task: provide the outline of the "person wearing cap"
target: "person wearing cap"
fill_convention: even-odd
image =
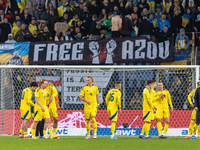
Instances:
[[[41,5],[35,13],[36,21],[41,23],[44,22],[45,19],[47,19],[47,15],[45,11],[44,11],[42,6]]]
[[[94,133],[93,138],[96,139],[97,137],[97,124],[96,120],[97,108],[99,108],[99,98],[98,93],[99,95],[99,90],[97,86],[93,84],[95,80],[94,79],[92,76],[88,76],[86,79],[87,85],[83,86],[81,90],[80,96],[80,100],[84,102],[84,116],[86,120],[86,126],[87,134],[86,139],[90,139],[90,120],[92,120],[93,126],[93,131]]]
[[[15,43],[17,41],[13,40],[13,34],[11,33],[9,34],[8,35],[8,40],[4,42],[7,43]]]
[[[165,8],[164,5],[160,5],[160,4],[158,4],[156,5],[156,11],[154,11],[152,9],[150,9],[150,12],[154,14],[154,17],[157,21],[162,19],[162,14],[165,13]],[[151,8],[151,7],[150,7]]]

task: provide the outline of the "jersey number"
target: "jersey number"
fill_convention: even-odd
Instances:
[[[114,95],[113,97],[114,93],[110,93],[109,97],[109,101],[113,102],[112,101],[114,100]]]
[[[24,99],[25,91],[22,93],[22,95],[21,99],[23,100]]]

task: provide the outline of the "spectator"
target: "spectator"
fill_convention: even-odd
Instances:
[[[129,107],[132,109],[142,109],[142,101],[143,101],[141,96],[140,96],[138,92],[134,92],[134,95],[131,99],[130,104],[129,102]]]
[[[36,24],[36,21],[34,19],[33,21],[32,19],[31,24],[29,24],[29,27],[28,25],[29,30],[31,33],[32,35],[34,31],[39,29],[37,28]]]
[[[99,23],[102,25],[104,21],[107,17],[106,9],[102,9],[102,11],[98,18]]]
[[[41,39],[41,41],[52,41],[53,40],[53,36],[51,32],[49,30],[47,26],[45,26],[42,32],[41,30],[40,33],[38,35]]]
[[[24,23],[28,25],[31,21],[31,17],[33,17],[29,14],[29,10],[27,9],[25,9],[23,14],[22,15],[21,20],[25,22]]]
[[[17,41],[13,40],[13,36],[11,32],[9,35],[8,33],[8,40],[4,42],[7,43],[15,43]]]
[[[169,27],[165,25],[164,28],[164,30],[158,33],[158,42],[162,42],[168,40],[169,40],[169,38],[173,35],[169,32],[168,28]]]
[[[177,35],[175,43],[175,46],[176,50],[181,50],[186,51],[188,49],[189,45],[189,41],[188,36],[185,35],[185,31],[184,28],[182,28],[180,29],[180,33],[181,34]]]
[[[138,35],[146,37],[149,39],[150,39],[151,34],[152,36],[153,24],[151,23],[147,20],[147,16],[143,16],[143,20],[140,22],[138,31]]]
[[[126,10],[123,2],[120,2],[119,5],[119,11],[124,15],[128,14],[127,13],[127,11]],[[129,9],[130,9],[130,8],[129,7]],[[132,11],[132,10],[131,9],[131,11]]]
[[[151,13],[154,13],[154,18],[158,21],[162,19],[162,14],[165,13],[165,9],[163,5],[157,4],[156,11],[152,11],[151,9]],[[161,12],[161,10],[162,10],[162,11]]]
[[[133,8],[133,13],[138,16],[136,17],[139,19],[141,15],[138,10],[138,8],[139,7],[135,6]]]
[[[186,11],[187,12],[183,15],[182,20],[182,27],[184,27],[186,32],[191,32],[193,30],[194,22],[194,13],[193,15],[190,8],[187,8]]]
[[[162,20],[161,20],[157,22],[157,26],[161,32],[162,31],[164,30],[164,26],[166,25],[166,26],[170,27],[170,24],[168,20],[166,20],[166,14],[162,14]]]
[[[98,17],[99,13],[99,8],[96,3],[96,0],[92,0],[90,6],[89,4],[88,9],[91,14],[91,15],[96,14]]]
[[[36,12],[35,14],[36,20],[37,22],[42,23],[46,18],[47,20],[47,14],[46,13],[41,6],[40,6]]]
[[[68,29],[65,36],[65,40],[68,41],[72,41],[73,39],[71,33],[71,31],[72,30]]]
[[[92,22],[91,29],[89,33],[88,37],[91,36],[92,36],[92,40],[99,40],[100,38],[100,29],[101,27],[98,21],[97,20],[97,15],[94,14],[92,17],[93,22],[92,20]]]
[[[34,9],[35,11],[34,12],[38,11],[39,7],[44,8],[45,4],[45,0],[34,0],[33,3]]]
[[[114,17],[112,17],[111,23],[112,27],[111,25],[112,34],[112,38],[116,37],[120,37],[120,31],[122,28],[122,20],[120,16],[121,16],[121,13],[118,11],[116,16]]]
[[[140,15],[143,10],[145,7],[148,11],[149,9],[149,4],[144,0],[142,0],[137,4],[139,13]]]
[[[14,21],[12,25],[13,25],[14,28],[16,25],[16,21],[20,21],[20,25],[25,23],[23,22],[25,21],[22,21],[19,15],[16,15],[15,18],[15,23]]]
[[[152,23],[154,28],[156,28],[157,24],[157,20],[154,18],[152,12],[149,16],[148,21]]]
[[[62,19],[61,22],[64,22],[68,24],[70,20],[69,21],[68,14],[64,14]]]
[[[21,23],[20,20],[17,20],[16,23],[17,24],[13,27],[11,33],[12,31],[13,35],[14,37],[18,31],[19,31],[21,27]]]
[[[33,15],[33,0],[25,0],[25,10],[26,8],[31,16]]]
[[[195,18],[194,29],[196,32],[200,31],[200,6],[197,6],[197,11],[195,15]]]
[[[51,12],[49,11],[52,10],[54,11],[54,14],[58,15],[58,13],[56,9],[54,8],[58,8],[56,6],[54,7],[52,3],[53,2],[49,2],[47,7],[46,10],[47,14]]]
[[[108,14],[108,12],[112,12],[112,10],[110,11],[110,7],[108,1],[109,0],[105,0],[101,3],[103,3],[102,9],[105,9]]]
[[[81,3],[80,2],[79,7],[77,10],[77,13],[80,19],[82,17],[83,11],[83,4]]]
[[[105,19],[103,24],[106,28],[105,33],[106,39],[110,39],[112,37],[111,34],[112,33],[111,28],[111,20],[113,16],[114,15],[110,12],[108,15],[108,17],[109,18]]]
[[[72,18],[69,23],[69,27],[73,27],[75,29],[77,26],[77,22],[81,20],[78,18],[78,14],[74,14],[73,20]]]
[[[129,15],[125,16],[122,20],[122,28],[120,32],[120,33],[122,36],[123,37],[131,37],[132,35],[133,27],[132,29],[131,19],[131,15]]]
[[[119,11],[118,11],[118,7],[116,6],[114,6],[113,18],[114,17],[118,14],[116,13],[119,12],[120,12],[121,18],[123,18],[123,14]]]
[[[171,26],[171,30],[173,34],[174,33],[177,34],[182,26],[182,18],[178,12],[178,11],[177,9],[174,13],[174,15],[171,19],[171,24],[170,22]]]
[[[6,18],[4,18],[3,23],[0,24],[1,34],[1,41],[0,39],[1,42],[5,42],[8,38],[8,34],[11,33],[12,27],[10,24],[9,22],[8,24],[8,19]]]
[[[74,13],[71,11],[70,6],[71,5],[66,5],[66,11],[64,13],[68,14],[68,18],[71,20],[73,17]],[[61,18],[63,16],[62,14]],[[59,15],[59,17],[60,17],[60,16]]]
[[[54,28],[55,23],[58,22],[58,17],[54,12],[53,10],[50,10],[50,12],[48,16],[48,26],[50,30],[50,32],[54,35],[55,35]]]
[[[25,28],[27,27],[25,26],[27,25],[23,24],[22,23],[21,28],[16,34],[14,38],[15,41],[21,42],[28,41],[28,40],[31,36],[31,34],[29,30]]]
[[[42,38],[38,37],[38,33],[37,30],[34,30],[33,32],[33,36],[30,41],[33,42],[38,42],[42,40],[40,39]]]
[[[183,16],[184,12],[184,8],[183,7],[179,2],[179,0],[174,0],[174,4],[170,6],[169,12],[171,19],[173,16],[175,11],[178,10],[178,13],[181,15],[179,16]]]
[[[83,9],[83,13],[81,19],[82,20],[84,25],[86,29],[86,32],[89,32],[91,26],[92,18],[92,17],[86,6],[84,6]]]
[[[196,13],[196,6],[194,5],[194,1],[193,0],[189,0],[188,7],[189,8],[191,9],[193,15],[194,14]],[[186,8],[187,8],[187,7],[186,6]]]
[[[75,35],[75,40],[86,40],[81,36],[83,35],[79,32],[79,34],[78,32],[76,37]]]
[[[132,14],[133,12],[133,5],[131,0],[130,2],[129,0],[128,5],[126,8],[126,13],[122,13],[125,14]],[[120,11],[122,12],[121,9]],[[121,3],[120,2],[120,4],[121,4]],[[122,2],[122,4],[123,4],[123,3]]]
[[[54,41],[60,41],[60,37],[62,36],[60,32],[56,31],[54,39]]]

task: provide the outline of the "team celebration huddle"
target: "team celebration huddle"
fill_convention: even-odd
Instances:
[[[56,104],[56,99],[58,99],[58,93],[56,89],[53,84],[48,83],[48,81],[43,78],[40,82],[40,88],[36,82],[32,82],[29,87],[25,88],[22,93],[21,100],[21,104],[20,108],[22,121],[19,138],[26,138],[38,139],[38,137],[43,138],[58,139],[60,136],[56,135],[58,124],[58,114]],[[170,114],[173,110],[173,107],[170,93],[164,86],[162,82],[157,82],[153,79],[146,81],[146,86],[143,90],[143,118],[144,124],[139,138],[144,139],[153,139],[149,135],[149,133],[152,121],[156,121],[157,124],[158,136],[159,139],[167,139],[166,135],[169,127],[170,118]],[[90,126],[90,122],[92,119],[93,129],[93,139],[97,139],[97,124],[96,117],[97,111],[99,107],[99,90],[97,86],[93,84],[95,80],[91,75],[86,78],[87,85],[83,86],[81,90],[80,96],[80,100],[84,102],[84,116],[86,120],[86,130],[87,132],[86,139],[90,139],[90,133],[91,128]],[[111,122],[111,135],[110,139],[117,139],[115,135],[115,130],[118,116],[121,112],[121,82],[117,81],[115,83],[115,87],[109,90],[106,96],[105,101],[107,108],[108,115]],[[198,109],[197,102],[195,104],[195,99],[200,98],[198,94],[200,94],[200,87],[192,91],[188,96],[188,100],[190,104],[194,109],[191,116],[191,123],[190,121],[188,136],[184,137],[187,139],[193,137],[198,127],[198,134],[197,138],[200,138],[200,126],[198,126],[200,122],[200,118],[196,120],[196,116],[200,116],[197,112]],[[33,123],[30,130],[31,136],[28,133],[28,124],[31,117],[31,112],[33,119]],[[52,130],[50,115],[54,119],[53,128]],[[162,129],[162,123],[163,117],[165,122],[164,131]],[[200,85],[200,79],[196,86],[199,87]],[[46,131],[48,127],[49,134],[48,136]]]

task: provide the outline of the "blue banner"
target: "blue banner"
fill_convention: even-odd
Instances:
[[[17,43],[10,43],[0,44],[0,61],[1,65],[6,65],[10,64],[15,65],[28,65],[29,63],[29,47],[30,43],[28,42],[19,42]]]

